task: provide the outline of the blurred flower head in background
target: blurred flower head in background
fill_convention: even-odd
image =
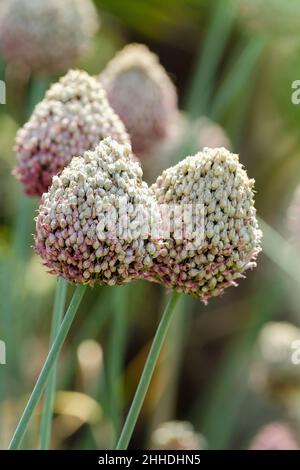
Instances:
[[[107,93],[110,104],[123,121],[131,137],[133,152],[139,156],[146,154],[160,142],[170,137],[176,124],[178,117],[176,89],[167,74],[164,68],[160,65],[158,57],[145,46],[140,44],[130,44],[117,54],[108,64],[105,70],[100,74],[99,78]]]
[[[62,170],[71,160],[73,156],[78,156],[87,150],[94,149],[101,139],[110,136],[120,143],[129,143],[129,138],[123,124],[108,103],[105,91],[97,80],[90,76],[86,72],[71,70],[48,90],[43,100],[36,107],[29,121],[18,131],[16,139],[17,166],[14,174],[23,183],[26,194],[41,196],[48,188],[51,183],[52,177]]]
[[[300,341],[300,329],[292,324],[285,322],[269,322],[263,328],[259,336],[255,353],[255,360],[253,368],[253,378],[255,386],[265,391],[285,405],[291,405],[291,400],[299,398],[300,386],[300,381],[299,366],[293,360],[294,346],[296,341]]]
[[[254,180],[249,179],[243,167],[239,162],[238,155],[233,154],[224,148],[214,149],[205,149],[194,156],[188,157],[175,166],[164,171],[151,188],[153,194],[159,204],[173,204],[188,205],[202,204],[204,213],[204,238],[200,248],[194,251],[189,248],[191,240],[186,239],[176,240],[173,232],[171,238],[166,241],[165,256],[159,256],[156,260],[154,267],[153,279],[159,279],[166,287],[198,297],[205,302],[211,297],[221,295],[225,288],[237,285],[236,280],[242,277],[245,271],[254,267],[256,258],[260,250],[261,232],[258,227],[253,195]]]
[[[144,176],[148,182],[154,182],[159,175],[170,166],[183,157],[183,143],[187,142],[192,154],[200,151],[207,147],[211,148],[224,147],[230,151],[232,145],[228,136],[223,128],[219,124],[204,116],[196,120],[192,121],[184,112],[180,112],[171,132],[168,139],[158,143],[142,160],[142,164]]]
[[[26,64],[32,71],[57,71],[64,70],[73,65],[86,52],[90,45],[90,40],[98,28],[99,22],[96,10],[91,0],[1,0],[0,11],[0,52],[8,62]]]
[[[195,128],[197,149],[201,150],[206,147],[215,148],[224,147],[228,150],[230,150],[232,146],[229,137],[225,131],[220,125],[208,118],[203,116],[197,120],[194,124]]]
[[[160,424],[156,430],[152,433],[151,440],[151,448],[155,450],[202,450],[206,447],[205,439],[199,434],[195,430],[192,424],[186,421],[168,421]]]
[[[295,434],[288,424],[283,422],[273,422],[263,427],[253,439],[250,445],[249,450],[299,450],[299,444],[297,441]]]

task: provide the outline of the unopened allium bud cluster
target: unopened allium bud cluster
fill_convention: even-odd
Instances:
[[[123,284],[142,276],[142,272],[150,267],[154,259],[155,245],[148,242],[147,237],[133,236],[142,232],[139,221],[146,218],[146,211],[153,202],[147,184],[142,181],[142,171],[139,163],[132,158],[130,146],[123,146],[107,137],[94,151],[86,151],[82,157],[73,158],[69,166],[64,169],[60,176],[55,176],[49,192],[43,195],[37,222],[36,249],[51,272],[73,282],[93,284],[96,282],[109,285]],[[110,225],[107,221],[112,213],[105,218],[105,213],[119,208],[120,197],[127,200],[127,213],[123,214],[127,221],[121,234],[115,231],[114,219]],[[141,209],[145,211],[144,216],[135,212]]]
[[[261,234],[257,226],[253,201],[253,181],[249,180],[237,157],[224,149],[208,150],[188,158],[178,165],[164,172],[150,189],[142,180],[142,171],[139,164],[132,157],[130,147],[120,145],[108,138],[101,142],[94,152],[86,152],[82,157],[74,158],[60,176],[55,177],[48,193],[44,194],[37,221],[36,248],[51,272],[74,282],[120,284],[139,278],[161,283],[168,288],[194,295],[205,302],[212,296],[220,295],[225,288],[235,284],[244,271],[254,266],[256,257],[260,249]],[[157,238],[143,232],[143,222],[149,215],[149,208],[159,204],[204,204],[204,238],[201,245],[191,249],[189,240],[175,239],[173,231],[168,239]],[[107,204],[118,207],[119,197],[128,197],[129,207],[129,232],[115,237],[115,232],[103,232],[103,219]],[[144,211],[141,218],[134,208],[141,205]]]
[[[173,237],[166,241],[164,256],[159,256],[154,267],[157,278],[166,286],[201,298],[204,302],[212,296],[219,296],[227,286],[235,286],[237,279],[243,277],[243,272],[254,267],[256,258],[260,250],[261,232],[258,227],[254,205],[253,194],[254,180],[249,179],[237,156],[231,153],[224,148],[214,149],[206,149],[194,156],[188,157],[177,165],[163,172],[151,189],[154,197],[159,204],[204,204],[204,240],[197,250],[189,250],[190,240],[177,240]]]
[[[109,64],[99,77],[107,93],[110,104],[123,121],[131,137],[133,152],[139,156],[149,152],[159,141],[163,141],[172,133],[178,117],[177,100],[177,95],[175,87],[168,76],[165,70],[160,64],[157,56],[149,51],[146,46],[138,44],[132,44],[125,47]]]
[[[72,157],[81,155],[84,151],[95,148],[101,139],[110,136],[120,143],[129,143],[129,137],[122,122],[109,105],[105,92],[98,81],[86,73],[81,71],[71,70],[49,89],[41,103],[37,105],[30,119],[19,131],[16,139],[17,167],[15,171],[16,176],[23,184],[28,195],[40,195],[48,189],[53,176],[59,172],[71,161]]]
[[[1,0],[0,9],[0,52],[7,61],[26,64],[32,70],[54,71],[69,68],[86,51],[90,44],[90,40],[98,27],[98,18],[92,0]]]

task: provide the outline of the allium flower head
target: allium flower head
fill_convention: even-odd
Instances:
[[[299,450],[299,446],[295,435],[289,425],[283,422],[274,422],[269,424],[262,428],[254,438],[249,448],[251,450]]]
[[[296,349],[298,341],[298,349],[300,346],[300,329],[292,324],[285,322],[269,322],[263,327],[258,340],[255,364],[255,370],[257,378],[261,378],[260,382],[262,386],[267,388],[267,390],[274,394],[284,394],[289,390],[292,392],[293,387],[297,389],[300,385],[299,366],[292,361],[293,353],[297,352]]]
[[[94,149],[101,139],[110,136],[120,143],[129,143],[129,137],[122,123],[109,104],[104,90],[98,81],[84,72],[71,70],[48,90],[42,102],[37,105],[29,121],[19,130],[16,140],[17,164],[15,172],[18,179],[23,183],[27,195],[40,195],[48,189],[53,176],[60,172],[70,161],[73,156],[80,155],[87,150]]]
[[[142,171],[139,163],[133,159],[129,145],[121,145],[108,138],[103,140],[95,150],[85,152],[83,156],[73,158],[70,164],[59,176],[55,176],[48,192],[43,195],[36,223],[35,247],[51,273],[77,283],[86,283],[92,285],[96,283],[112,285],[126,283],[141,276],[144,270],[150,268],[154,258],[155,245],[143,234],[141,224],[146,216],[144,212],[153,203],[147,184],[142,181]],[[126,213],[121,212],[120,197],[126,205]]]
[[[152,280],[159,280],[166,286],[198,297],[205,302],[212,296],[219,296],[227,286],[235,286],[237,279],[243,277],[243,273],[248,269],[254,267],[256,258],[260,250],[261,232],[258,227],[254,205],[253,194],[254,180],[249,179],[237,156],[224,148],[214,149],[205,148],[202,152],[186,158],[178,164],[163,172],[151,189],[154,196],[159,204],[170,204],[191,207],[193,211],[198,207],[202,209],[203,217],[202,238],[201,243],[190,248],[193,239],[185,237],[175,237],[176,221],[170,239],[166,241],[166,251],[157,258]]]
[[[160,64],[157,56],[149,51],[146,46],[138,44],[132,44],[127,46],[111,60],[99,78],[107,93],[110,104],[123,121],[130,135],[134,153],[140,156],[150,151],[158,142],[168,138],[173,129],[178,114],[176,89],[164,69]]]
[[[205,440],[200,434],[196,433],[191,423],[183,421],[169,421],[161,424],[153,433],[151,439],[151,447],[156,450],[202,450],[205,446]]]
[[[96,31],[98,26],[97,13],[91,0],[1,0],[0,11],[0,51],[4,58],[10,62],[26,64],[32,70],[53,71],[70,68],[88,47],[92,36]]]

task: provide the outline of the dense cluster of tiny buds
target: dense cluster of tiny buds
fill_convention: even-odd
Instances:
[[[51,272],[74,282],[120,284],[136,279],[144,279],[162,284],[167,288],[193,295],[206,303],[210,297],[221,295],[226,287],[233,286],[246,270],[255,266],[256,257],[260,249],[261,232],[258,227],[253,199],[253,180],[249,180],[237,156],[224,149],[207,149],[192,157],[188,157],[177,165],[166,170],[150,188],[142,179],[142,169],[134,158],[129,145],[122,145],[108,137],[93,151],[85,152],[83,156],[74,158],[61,174],[54,177],[49,191],[43,195],[37,222],[36,249]],[[202,211],[202,225],[197,232],[188,233],[187,223],[181,210],[186,207],[191,209],[190,216],[192,220],[199,205]],[[123,226],[124,220],[120,200],[127,196],[124,213],[130,220]],[[119,211],[115,218],[111,207]],[[180,213],[173,212],[174,207],[180,208]],[[182,229],[178,238],[178,224]],[[164,231],[165,225],[169,225],[168,232]]]
[[[151,437],[151,448],[157,450],[202,450],[205,446],[205,441],[203,437],[197,433],[195,431],[191,423],[184,421],[170,421],[160,424],[158,427],[153,433]]]
[[[16,139],[17,165],[15,175],[23,183],[25,192],[29,195],[41,196],[48,188],[54,175],[58,174],[71,160],[73,156],[81,155],[85,150],[93,150],[98,144],[100,140],[106,137],[111,137],[120,143],[129,143],[130,139],[122,122],[109,105],[105,92],[100,83],[94,78],[82,71],[71,70],[48,90],[44,98],[36,107],[29,121],[18,131]]]
[[[77,60],[89,47],[91,38],[97,30],[99,24],[96,10],[91,0],[1,0],[0,11],[0,50],[4,58],[9,62],[26,64],[31,70],[53,71],[66,69],[74,65]]]
[[[136,209],[146,211],[153,202],[147,184],[142,181],[142,171],[140,165],[132,156],[130,145],[121,145],[109,138],[103,140],[95,150],[85,152],[83,156],[73,158],[70,164],[59,176],[55,176],[48,192],[43,195],[36,223],[35,247],[50,272],[73,282],[95,285],[95,283],[112,285],[123,284],[142,276],[143,271],[149,269],[154,262],[156,246],[147,236],[140,237],[143,228],[139,224],[147,215],[137,214]],[[114,231],[115,227],[108,224],[103,226],[104,214],[113,207],[118,211],[120,198],[126,198],[128,211],[125,215],[128,219],[126,225],[119,224],[125,230],[121,233]]]
[[[149,51],[146,46],[138,44],[132,44],[127,46],[112,59],[99,77],[102,84],[107,92],[110,104],[123,121],[131,137],[133,152],[139,156],[146,154],[159,142],[168,138],[172,132],[178,114],[176,89],[164,69],[160,64],[157,56]]]
[[[292,324],[285,322],[268,322],[261,331],[258,341],[254,369],[257,379],[257,384],[273,394],[279,394],[283,397],[290,390],[292,393],[292,387],[297,389],[300,385],[299,368],[293,361],[293,353],[297,353],[297,343],[300,351],[300,329]]]
[[[246,173],[237,156],[224,148],[214,149],[205,149],[194,156],[188,157],[175,166],[163,172],[151,189],[154,197],[159,204],[201,204],[203,208],[204,222],[202,243],[198,248],[190,250],[190,240],[183,239],[177,240],[173,235],[165,243],[165,249],[156,260],[154,271],[148,274],[151,280],[161,282],[167,287],[196,296],[205,302],[212,296],[220,296],[225,288],[236,285],[237,279],[242,278],[245,271],[254,267],[257,255],[260,251],[261,233],[258,226],[254,204],[253,193],[254,180],[248,178]]]
[[[289,425],[283,422],[273,422],[263,427],[253,439],[250,445],[249,450],[299,450],[299,446],[294,432],[289,426]]]

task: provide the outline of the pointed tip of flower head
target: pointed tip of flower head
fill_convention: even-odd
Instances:
[[[223,148],[210,149],[205,147],[201,153],[187,157],[176,165],[164,171],[151,188],[153,194],[159,204],[167,204],[183,206],[188,206],[195,211],[198,205],[203,217],[202,226],[200,221],[199,234],[197,231],[190,234],[191,238],[177,240],[174,233],[168,241],[168,255],[164,258],[158,257],[155,268],[163,283],[168,287],[179,288],[184,292],[198,297],[205,302],[211,297],[221,295],[225,288],[236,285],[236,280],[248,269],[254,267],[255,260],[261,249],[260,244],[262,235],[257,222],[253,194],[253,180],[249,179],[243,167],[239,162],[238,156]],[[193,250],[188,249],[193,241]]]
[[[50,88],[41,103],[37,105],[29,121],[18,131],[16,139],[17,165],[15,175],[23,183],[25,192],[30,195],[36,195],[40,196],[47,190],[51,183],[52,177],[58,173],[69,163],[73,156],[80,155],[87,150],[94,149],[103,138],[110,136],[121,143],[129,143],[130,139],[122,122],[109,105],[105,92],[100,83],[85,72],[78,70],[71,70]]]
[[[92,38],[99,26],[99,20],[95,6],[91,0],[37,0],[33,1],[23,0],[1,0],[0,13],[0,49],[3,56],[8,62],[25,64],[30,70],[50,72],[64,70],[71,66],[89,49]]]
[[[105,70],[100,74],[99,78],[107,93],[110,104],[123,121],[130,135],[134,152],[139,156],[149,152],[161,141],[166,140],[173,130],[174,124],[178,117],[177,98],[177,92],[167,73],[160,63],[158,57],[145,46],[140,44],[130,44],[118,53],[108,64]]]

